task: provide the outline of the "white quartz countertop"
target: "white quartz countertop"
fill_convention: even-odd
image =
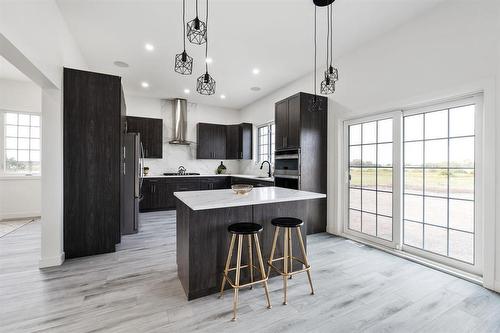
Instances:
[[[274,177],[261,177],[256,175],[234,174],[201,174],[199,175],[153,175],[143,176],[144,179],[153,178],[184,178],[186,177],[191,178],[189,177],[194,178],[199,177],[197,178],[206,177],[234,177],[252,179],[272,182],[274,181]]]
[[[174,195],[193,210],[201,210],[223,208],[243,206],[263,204],[283,202],[307,200],[325,198],[326,194],[275,187],[258,187],[244,195],[237,195],[232,189],[196,191],[192,191],[174,192]]]

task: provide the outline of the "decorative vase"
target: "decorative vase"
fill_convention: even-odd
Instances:
[[[217,174],[225,174],[227,170],[226,166],[224,166],[222,160],[221,163],[218,167],[217,170]]]

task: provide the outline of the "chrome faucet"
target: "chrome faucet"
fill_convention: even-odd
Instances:
[[[271,165],[269,161],[265,160],[266,161],[263,161],[260,167],[261,171],[263,169],[264,163],[267,163],[268,165],[268,177],[271,177],[272,176],[271,171]]]
[[[186,173],[186,169],[185,167],[181,165],[181,166],[178,167],[178,174],[180,175],[184,175]]]

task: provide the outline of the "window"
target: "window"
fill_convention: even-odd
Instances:
[[[270,123],[258,127],[258,162],[268,161],[274,164],[275,142],[275,126],[274,122]]]
[[[28,113],[8,112],[3,112],[4,134],[4,169],[5,173],[39,173],[41,168],[40,162],[41,154],[40,150],[41,146],[40,139],[40,116]]]

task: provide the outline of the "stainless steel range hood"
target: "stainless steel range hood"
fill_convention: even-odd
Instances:
[[[187,99],[173,99],[173,135],[172,140],[168,142],[171,144],[189,145],[191,143],[186,140],[187,130]]]

